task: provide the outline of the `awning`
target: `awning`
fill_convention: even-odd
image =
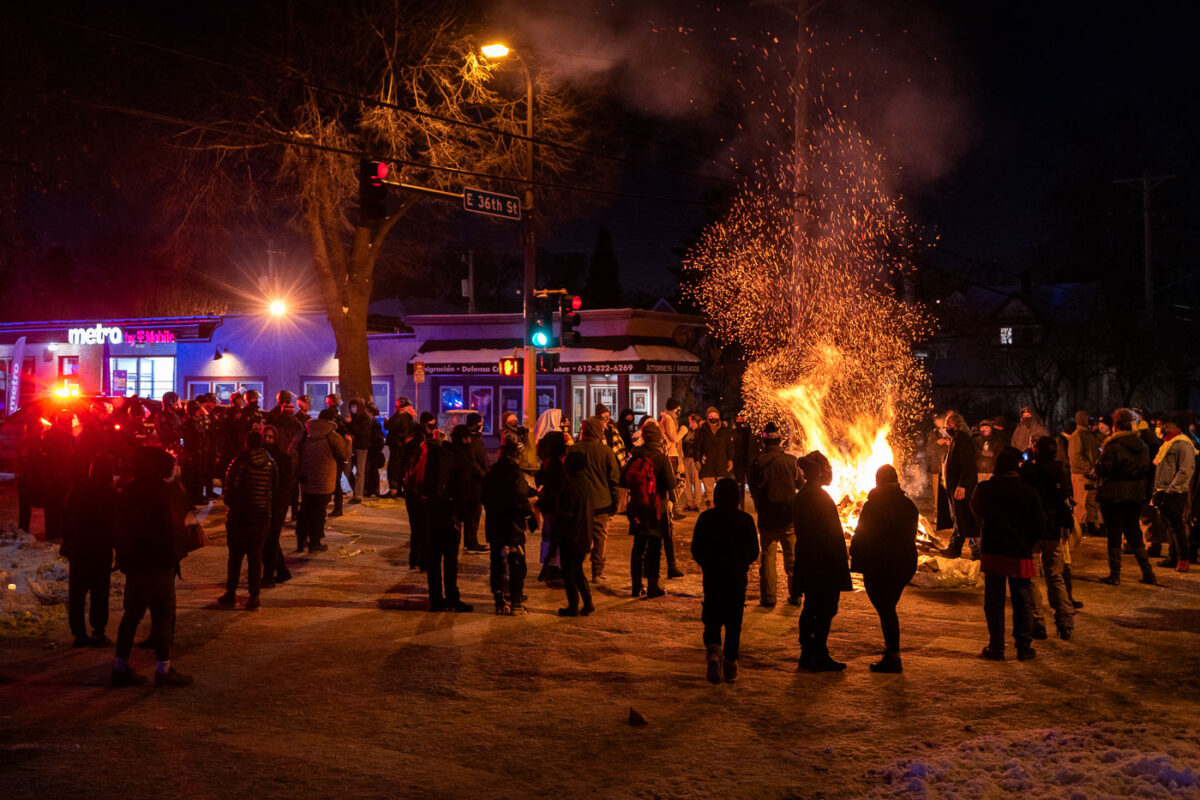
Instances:
[[[592,347],[576,347],[559,349],[560,362],[558,368],[542,374],[574,375],[580,374],[700,374],[700,359],[695,354],[674,345],[658,344],[632,344],[619,349]],[[407,373],[412,375],[414,362],[423,362],[425,375],[498,375],[500,358],[524,355],[521,347],[439,348],[428,342],[407,364]]]

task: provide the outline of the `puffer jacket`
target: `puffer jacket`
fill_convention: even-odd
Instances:
[[[276,463],[263,447],[241,452],[232,462],[227,471],[223,485],[225,503],[228,510],[228,525],[241,525],[267,522],[271,520],[274,494],[277,490],[279,472]]]
[[[918,510],[898,484],[884,484],[871,490],[861,512],[849,550],[852,571],[875,577],[891,577],[910,581],[916,571],[918,556],[915,542],[918,531]]]
[[[310,494],[332,494],[339,476],[338,463],[349,457],[351,452],[350,444],[338,434],[336,425],[329,420],[318,418],[309,420],[306,424],[306,435],[301,438],[298,445],[299,457],[298,479],[303,493]]]
[[[804,479],[798,468],[796,458],[783,450],[777,441],[767,445],[764,451],[755,461],[751,472],[750,485],[755,507],[758,514],[758,529],[768,531],[790,530],[793,525],[792,506],[797,489],[804,485]]]
[[[485,537],[489,544],[518,546],[525,543],[527,530],[533,513],[529,498],[530,489],[518,463],[510,457],[502,456],[490,468],[483,482],[483,503],[486,510],[485,521]]]
[[[1112,503],[1144,503],[1147,499],[1147,479],[1152,470],[1149,450],[1135,431],[1119,431],[1105,440],[1099,459],[1095,466],[1095,473],[1101,482],[1097,495],[1098,501]]]

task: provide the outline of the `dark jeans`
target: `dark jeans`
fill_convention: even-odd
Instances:
[[[234,594],[239,583],[243,559],[248,560],[248,583],[250,597],[258,597],[263,571],[263,554],[270,532],[271,524],[268,520],[263,522],[237,523],[232,528],[227,524],[227,539],[228,551],[226,591]]]
[[[524,591],[524,584],[527,574],[527,566],[524,546],[506,545],[493,542],[489,543],[490,551],[489,579],[493,596],[499,599],[503,597],[506,567],[508,576],[508,597],[513,604],[521,604]],[[507,546],[507,557],[504,555]]]
[[[715,592],[705,591],[702,607],[703,641],[705,645],[722,646],[722,627],[725,634],[723,649],[725,660],[734,661],[738,658],[740,647],[740,637],[745,601],[745,587],[740,592],[731,590]]]
[[[989,647],[1003,652],[1005,645],[1004,633],[1006,589],[1011,595],[1011,602],[1013,613],[1013,637],[1018,647],[1031,645],[1032,639],[1032,612],[1033,600],[1031,579],[998,575],[985,575],[984,600],[984,610],[989,636]]]
[[[659,585],[662,541],[662,537],[643,534],[635,534],[631,557],[631,576],[634,588],[641,589],[643,574],[648,584],[651,589],[657,589]]]
[[[431,605],[454,604],[459,602],[460,598],[457,582],[460,531],[451,508],[430,508],[428,549],[426,561],[428,592]]]
[[[174,571],[170,569],[135,571],[126,575],[123,605],[124,612],[118,630],[115,656],[127,659],[130,655],[137,628],[148,609],[151,617],[151,636],[154,646],[156,661],[167,661],[170,657],[176,604]]]
[[[315,494],[303,493],[301,498],[300,515],[296,528],[296,533],[299,547],[319,545],[324,537],[327,505],[331,494]]]
[[[879,617],[885,645],[885,653],[896,653],[900,652],[900,630],[896,607],[904,589],[911,578],[899,578],[892,576],[863,573],[865,591],[868,598],[874,607]]]
[[[278,573],[286,570],[280,543],[282,528],[287,511],[289,499],[285,494],[274,506],[269,531],[262,553],[262,572],[263,580],[269,582],[274,581]]]
[[[662,529],[663,533],[662,544],[665,559],[669,569],[673,569],[677,567],[675,553],[673,534],[674,523],[670,514],[664,512],[664,519]]]
[[[421,498],[415,497],[413,491],[405,494],[405,503],[410,525],[410,546],[409,565],[410,569],[424,567],[425,561],[426,542],[428,541],[428,517],[425,503]]]
[[[587,554],[560,551],[560,557],[563,579],[569,607],[574,609],[579,608],[581,597],[583,607],[588,608],[593,606],[591,590],[585,574],[583,565]]]
[[[960,550],[965,542],[970,544],[972,557],[978,559],[981,554],[981,540],[977,521],[969,505],[971,495],[969,491],[964,500],[955,500],[951,494],[949,503],[950,513],[954,528],[949,547],[954,550]]]
[[[463,530],[463,546],[468,549],[480,549],[481,545],[478,538],[478,533],[483,507],[481,502],[467,503],[461,510],[461,515]]]
[[[110,563],[91,562],[80,559],[70,561],[68,595],[68,612],[69,626],[72,634],[78,637],[87,635],[87,628],[84,623],[84,609],[87,596],[91,594],[91,603],[88,616],[93,632],[99,635],[104,633],[109,617]]]
[[[343,513],[343,499],[342,476],[346,469],[346,461],[339,460],[336,464],[335,486],[333,494],[333,500],[334,506],[333,510],[335,515]]]
[[[1136,560],[1144,576],[1153,574],[1145,548],[1139,521],[1141,503],[1137,501],[1125,502],[1101,502],[1101,513],[1106,524],[1108,564],[1111,576],[1119,577],[1121,573],[1122,550],[1121,541],[1123,535],[1133,551]]]
[[[1183,514],[1187,499],[1185,493],[1165,493],[1159,495],[1159,499],[1156,505],[1168,533],[1168,561],[1176,561],[1180,559],[1187,561],[1190,557],[1187,527],[1184,523]]]
[[[58,540],[62,538],[65,513],[65,499],[56,496],[47,499],[44,509],[45,535],[45,540]]]
[[[802,651],[802,658],[827,658],[829,654],[827,642],[833,619],[837,614],[840,601],[840,591],[835,590],[828,592],[805,592],[803,598],[803,606],[799,618],[799,639]]]

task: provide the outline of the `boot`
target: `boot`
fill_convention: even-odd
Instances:
[[[506,601],[502,592],[494,593],[495,607],[495,615],[511,615],[511,609]]]
[[[1161,543],[1153,543],[1147,550],[1148,557],[1153,558],[1158,558],[1162,557],[1162,547]]]
[[[1101,579],[1098,581],[1103,584],[1114,586],[1120,585],[1121,579],[1119,574],[1111,574]]]
[[[723,649],[721,645],[717,644],[709,644],[707,647],[707,669],[706,676],[708,681],[714,685],[720,683],[723,660]]]
[[[731,683],[736,682],[738,671],[738,664],[736,659],[728,659],[723,662],[724,672],[724,678],[726,682]]]
[[[667,577],[671,579],[684,577],[685,572],[676,565],[674,564],[669,564],[667,572]]]
[[[648,585],[646,596],[649,599],[661,597],[665,595],[665,590],[660,587],[656,581],[651,581]]]
[[[898,652],[885,652],[880,661],[869,665],[869,669],[873,672],[878,673],[887,673],[894,674],[902,672],[902,665],[900,656]]]

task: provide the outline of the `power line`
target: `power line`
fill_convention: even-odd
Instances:
[[[122,105],[101,102],[36,88],[0,79],[0,86],[103,111],[123,114],[192,130],[203,130],[244,139],[249,144],[294,146],[358,158],[374,155],[361,150],[326,145],[259,130],[254,132],[230,130],[224,127]],[[503,183],[512,183],[613,197],[704,206],[703,200],[624,192],[545,181],[496,175],[467,169],[429,164],[403,158],[393,154],[382,158],[393,163],[457,175],[480,178]]]
[[[328,86],[301,78],[243,66],[238,66],[205,56],[176,49],[157,43],[98,28],[42,12],[43,17],[63,25],[165,53],[237,73],[248,74],[281,82],[292,83],[305,88],[419,117],[468,128],[495,135],[631,166],[710,181],[724,181],[724,178],[658,164],[652,164],[590,150],[561,142],[498,129],[482,124],[410,108],[350,91]]]

